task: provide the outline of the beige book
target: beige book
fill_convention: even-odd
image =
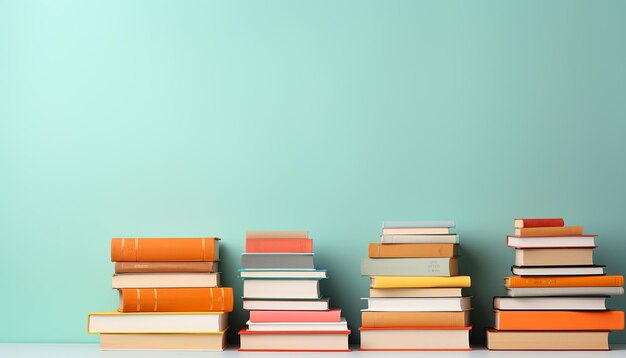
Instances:
[[[220,287],[220,273],[123,273],[113,275],[112,280],[112,288],[116,289],[127,288],[174,288],[197,287]]]
[[[100,334],[100,346],[101,350],[180,350],[203,351],[222,351],[226,345],[225,334],[226,331],[206,334]]]
[[[462,288],[370,288],[370,297],[462,297]]]
[[[270,238],[292,238],[290,239],[299,238],[309,238],[307,231],[246,231],[246,239]]]
[[[516,249],[515,260],[515,266],[572,266],[593,265],[593,248],[565,248],[561,249],[551,248],[543,248],[539,249]]]
[[[444,227],[446,228],[383,228],[382,235],[446,235],[450,234],[450,228]]]
[[[609,332],[605,331],[500,331],[493,329],[487,329],[487,348],[491,350],[609,350],[608,337]]]
[[[289,351],[300,350],[323,351],[349,351],[348,341],[349,331],[338,334],[333,333],[331,334],[318,333],[312,334],[304,334],[290,333],[286,334],[265,332],[256,332],[252,333],[246,330],[240,331],[240,350],[245,351],[267,350],[274,351]]]
[[[362,326],[368,328],[403,328],[426,327],[465,327],[470,325],[470,311],[450,312],[382,312],[362,311]]]
[[[466,329],[426,330],[406,329],[402,330],[386,329],[367,329],[361,328],[361,350],[425,350],[429,349],[456,350],[469,350],[469,327]]]

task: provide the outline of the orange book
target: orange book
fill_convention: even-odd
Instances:
[[[368,328],[390,328],[395,327],[399,328],[420,327],[464,327],[470,324],[469,319],[470,311],[448,312],[393,312],[371,311],[362,311],[362,326]]]
[[[202,273],[210,273],[217,272],[218,262],[212,261],[180,262],[182,261],[151,261],[149,262],[142,261],[138,262],[115,262],[115,273],[162,273],[187,272],[191,273],[195,272]]]
[[[233,290],[229,287],[216,287],[212,288],[136,288],[120,289],[120,305],[118,311],[123,312],[232,312],[233,308]]]
[[[499,330],[528,331],[538,331],[542,330],[551,331],[599,331],[620,330],[624,329],[624,311],[512,311],[503,311],[495,310],[495,329]]]
[[[542,227],[520,228],[515,228],[515,236],[526,237],[556,236],[578,236],[583,234],[583,226],[566,226],[564,227]]]
[[[508,288],[541,287],[617,287],[625,285],[623,276],[541,276],[537,277],[519,276],[511,276],[504,279],[504,286]]]
[[[457,252],[457,245],[451,244],[388,244],[370,243],[368,247],[368,256],[371,258],[442,258],[455,257]]]
[[[246,253],[312,253],[312,239],[306,238],[246,238]]]
[[[115,262],[134,261],[219,261],[219,249],[218,242],[219,238],[113,238],[111,242],[111,261]]]

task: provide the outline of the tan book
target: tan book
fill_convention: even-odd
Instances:
[[[462,297],[462,288],[458,287],[436,287],[434,288],[370,288],[370,297]]]
[[[547,249],[516,249],[515,256],[515,266],[574,266],[593,265],[593,248],[565,248],[561,249],[549,248]]]
[[[440,329],[399,329],[377,328],[364,328],[360,328],[361,338],[361,350],[470,350],[469,339],[469,331],[471,327]]]
[[[487,348],[491,350],[609,350],[608,337],[609,331],[500,331],[489,328],[487,331]]]
[[[368,247],[368,256],[371,258],[448,258],[455,257],[457,253],[457,245],[451,244],[388,244],[370,243]]]
[[[460,312],[362,312],[362,326],[368,328],[391,328],[395,327],[399,328],[422,327],[464,327],[470,325],[470,311],[462,311]]]
[[[220,273],[125,273],[112,275],[112,288],[116,289],[127,288],[166,288],[175,287],[179,288],[190,287],[220,287]]]
[[[308,231],[247,231],[246,234],[246,239],[260,239],[271,238],[276,239],[280,238],[295,239],[304,239],[309,238]]]
[[[438,228],[383,228],[382,235],[447,235],[451,233],[450,228],[444,227],[440,227]]]
[[[225,331],[206,334],[100,334],[100,350],[167,350],[212,351],[222,351],[226,345]]]
[[[297,331],[289,332],[285,331],[275,332],[268,331],[268,332],[251,331],[246,328],[239,331],[240,337],[240,351],[286,351],[290,352],[297,351],[310,351],[314,352],[329,351],[349,351],[348,338],[350,331],[315,331],[301,332]]]
[[[583,226],[567,226],[563,227],[544,227],[522,228],[515,228],[515,236],[525,237],[542,236],[579,236],[583,234]]]
[[[156,261],[152,262],[115,262],[115,273],[156,273],[179,272],[196,272],[203,273],[218,272],[218,261],[212,261],[190,262],[180,261]]]

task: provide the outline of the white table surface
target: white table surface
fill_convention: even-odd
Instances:
[[[611,351],[600,351],[586,352],[582,351],[558,352],[538,351],[534,352],[514,351],[489,351],[482,347],[475,347],[473,351],[457,352],[435,352],[431,351],[419,352],[366,352],[358,351],[358,347],[352,347],[353,351],[349,353],[264,353],[238,352],[235,347],[229,347],[225,352],[193,352],[171,351],[100,351],[98,344],[26,344],[2,343],[0,347],[0,357],[4,358],[17,357],[42,357],[46,358],[57,357],[69,358],[73,357],[128,358],[169,357],[223,357],[227,358],[242,357],[268,357],[276,355],[286,356],[302,355],[310,357],[365,357],[369,358],[380,357],[413,357],[417,356],[428,357],[432,356],[442,358],[452,357],[461,358],[487,357],[492,358],[518,358],[531,356],[535,358],[549,357],[553,358],[560,357],[574,358],[593,357],[626,357],[626,345],[613,345]]]

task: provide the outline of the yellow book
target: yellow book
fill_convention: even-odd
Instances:
[[[435,277],[429,276],[371,276],[371,288],[402,288],[437,287],[471,287],[471,280],[470,276]]]

